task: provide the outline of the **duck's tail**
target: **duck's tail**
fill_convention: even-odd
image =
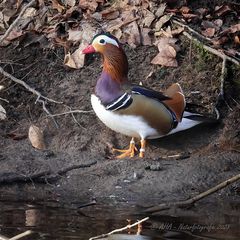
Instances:
[[[172,134],[189,129],[201,124],[215,124],[219,123],[220,117],[219,113],[217,109],[215,109],[216,115],[216,117],[210,117],[202,115],[197,113],[186,111],[184,111],[182,119],[182,121],[178,123],[177,127],[168,133],[168,135]]]

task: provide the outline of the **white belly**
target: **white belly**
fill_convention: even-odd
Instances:
[[[99,99],[94,95],[91,95],[91,100],[92,106],[95,112],[98,117],[106,126],[115,131],[131,137],[144,138],[152,138],[159,137],[159,133],[154,129],[149,126],[149,125],[145,123],[142,117],[130,115],[121,115],[111,111],[105,109],[105,108],[101,103]]]

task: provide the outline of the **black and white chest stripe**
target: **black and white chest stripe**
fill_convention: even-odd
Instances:
[[[105,106],[106,111],[107,110],[114,111],[119,110],[125,108],[126,108],[131,104],[133,100],[130,94],[126,93],[124,93],[124,94],[115,100],[111,103]]]

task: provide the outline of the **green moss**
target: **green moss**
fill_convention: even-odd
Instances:
[[[208,66],[210,61],[211,63],[214,59],[214,56],[205,49],[204,50],[203,44],[199,43],[193,43],[193,47],[196,53],[195,55],[196,59],[195,65],[197,70],[200,71],[205,70]]]

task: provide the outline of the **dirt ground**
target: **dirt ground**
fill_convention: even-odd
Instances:
[[[165,201],[181,200],[195,195],[239,173],[239,150],[240,138],[239,119],[240,115],[239,106],[239,82],[240,70],[230,64],[225,89],[227,103],[217,104],[222,117],[221,123],[201,126],[187,132],[148,142],[146,158],[141,159],[137,157],[130,159],[116,160],[110,151],[111,145],[122,149],[129,144],[129,138],[113,132],[102,124],[93,113],[74,113],[75,121],[71,114],[54,117],[60,127],[56,128],[51,118],[47,117],[40,103],[35,104],[36,96],[30,93],[22,87],[11,82],[1,76],[0,81],[6,88],[1,93],[1,98],[7,99],[9,103],[1,102],[7,112],[7,120],[0,122],[0,197],[5,199],[13,197],[24,200],[42,199],[57,200],[65,202],[88,202],[95,198],[98,203],[126,203],[148,205]],[[4,69],[18,78],[23,80],[46,96],[65,103],[61,104],[48,103],[47,106],[54,114],[68,111],[70,109],[91,110],[90,97],[101,69],[100,57],[96,55],[88,57],[86,66],[80,70],[69,70],[63,66],[63,51],[59,49],[43,51],[36,46],[21,48],[12,46],[1,50],[0,60],[5,65]],[[125,48],[129,60],[130,68],[129,77],[134,84],[140,81],[147,86],[157,90],[164,89],[174,82],[180,83],[186,95],[188,102],[199,105],[198,110],[210,114],[214,117],[214,108],[220,88],[221,59],[202,51],[199,47],[194,45],[190,48],[190,42],[181,37],[181,51],[178,56],[179,68],[169,68],[153,66],[150,62],[157,50],[153,47],[139,47],[135,49]],[[29,126],[33,123],[38,125],[44,132],[48,150],[43,151],[37,150],[32,147],[27,137]],[[240,190],[240,183],[235,183],[204,201],[231,201],[239,198]],[[80,169],[79,164],[87,164],[92,163],[90,167]],[[59,175],[62,169],[67,170]],[[150,72],[154,73],[147,78]]]

